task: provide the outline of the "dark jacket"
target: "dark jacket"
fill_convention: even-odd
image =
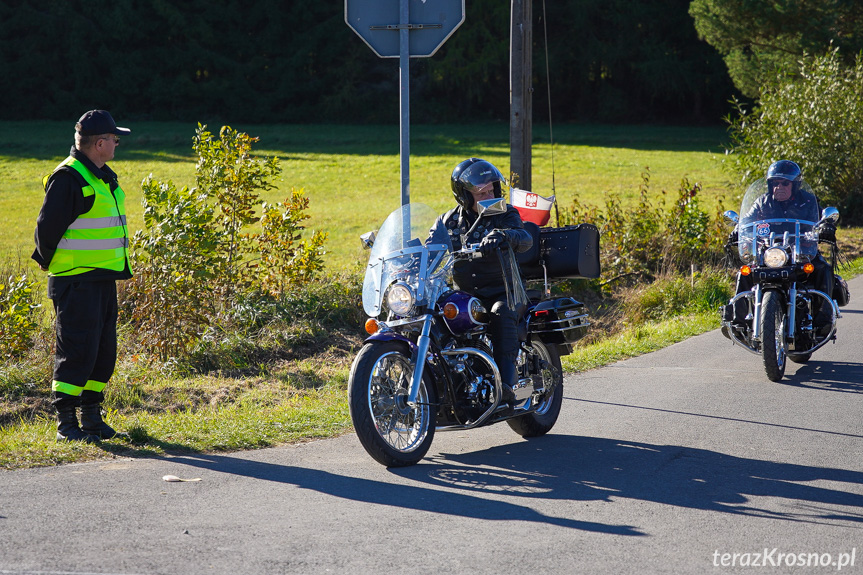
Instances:
[[[459,260],[454,266],[453,279],[457,288],[482,298],[494,298],[504,293],[503,277],[499,258],[494,256],[468,260]],[[517,253],[529,250],[533,242],[532,236],[524,229],[524,225],[518,211],[509,204],[504,214],[484,217],[470,237],[466,238],[467,244],[479,244],[488,233],[495,229],[503,230],[507,237],[507,243]],[[432,228],[432,234],[443,227],[451,239],[454,251],[462,248],[461,235],[469,230],[478,217],[475,212],[466,210],[460,206],[440,216]]]
[[[31,257],[42,267],[47,268],[62,237],[69,225],[82,214],[86,213],[92,209],[95,196],[84,197],[82,190],[87,184],[83,177],[70,167],[64,167],[51,175],[46,186],[45,198],[37,220],[34,236],[36,247]],[[73,276],[50,276],[48,280],[48,295],[51,299],[67,285],[73,282],[88,281],[119,280],[130,279],[132,275],[127,263],[126,269],[120,272],[103,269],[97,269]],[[69,154],[81,162],[96,176],[108,184],[112,192],[119,186],[117,174],[106,165],[100,169],[84,154],[73,147]]]
[[[772,193],[767,193],[760,197],[753,205],[748,214],[743,215],[747,220],[778,219],[790,219],[816,222],[820,217],[819,207],[816,197],[812,194],[802,189],[797,189],[789,200],[782,202],[774,200]]]

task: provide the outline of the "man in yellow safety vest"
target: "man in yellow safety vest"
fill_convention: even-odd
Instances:
[[[118,127],[110,114],[103,110],[91,110],[81,117],[75,127],[74,143],[69,156],[44,178],[45,198],[36,223],[34,260],[48,273],[48,297],[52,300],[56,314],[56,347],[52,391],[58,419],[57,439],[93,442],[125,435],[117,432],[102,420],[101,409],[105,388],[115,368],[117,348],[117,300],[116,281],[132,278],[128,254],[129,237],[124,203],[125,195],[119,185],[117,175],[106,163],[112,160],[121,135],[130,134],[130,129]],[[80,427],[76,411],[77,406],[81,409]]]

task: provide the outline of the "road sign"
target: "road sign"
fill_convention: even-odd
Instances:
[[[380,58],[399,58],[400,82],[400,169],[402,206],[410,202],[410,177],[409,173],[410,141],[409,133],[410,115],[409,97],[410,57],[431,57],[465,19],[464,0],[345,0],[345,21]]]
[[[408,0],[409,22],[402,22],[400,0],[345,0],[345,21],[380,58],[395,58],[400,56],[400,30],[409,30],[409,57],[428,57],[433,55],[463,22],[465,17],[465,9],[464,0]]]

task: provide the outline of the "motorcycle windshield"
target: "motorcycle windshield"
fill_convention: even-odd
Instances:
[[[425,204],[412,203],[401,207],[389,215],[376,234],[366,270],[363,287],[363,307],[368,316],[374,317],[380,314],[387,288],[396,281],[406,282],[413,289],[419,303],[423,303],[425,295],[424,287],[430,277],[441,272],[452,250],[450,238],[444,227],[433,233],[432,229],[438,214]]]
[[[818,204],[809,185],[804,181],[795,184],[792,197],[784,202],[779,202],[773,197],[771,186],[765,178],[761,178],[749,186],[742,201],[738,226],[739,241],[738,245],[739,255],[746,264],[755,262],[759,247],[763,248],[778,244],[791,247],[796,258],[808,260],[818,254],[817,236],[813,229],[819,218]]]

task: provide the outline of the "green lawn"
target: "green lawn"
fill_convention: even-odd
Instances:
[[[291,187],[304,188],[311,201],[309,228],[329,231],[327,264],[335,269],[366,260],[357,236],[377,226],[400,202],[399,126],[270,125],[260,126],[232,125],[236,129],[261,138],[256,149],[260,155],[278,155],[283,169],[277,189],[263,199],[272,202],[284,199]],[[533,190],[546,195],[551,193],[553,179],[560,206],[567,206],[574,197],[586,203],[600,203],[609,191],[630,199],[636,197],[643,170],[650,167],[652,191],[676,193],[682,176],[702,184],[706,199],[732,194],[732,187],[722,166],[725,131],[722,127],[594,126],[567,125],[554,127],[554,174],[548,126],[534,126]],[[0,122],[0,176],[4,183],[0,192],[0,247],[6,255],[22,254],[26,260],[33,249],[32,232],[43,194],[41,180],[67,154],[72,142],[73,126],[70,122]],[[454,205],[449,186],[450,171],[460,160],[472,156],[486,158],[508,173],[508,124],[486,124],[473,126],[447,125],[411,127],[411,200],[423,202],[442,212]],[[151,173],[156,180],[173,180],[176,184],[192,186],[196,159],[191,151],[196,124],[118,121],[134,131],[122,140],[112,165],[129,197],[127,207],[132,232],[142,226],[140,182]],[[221,125],[209,125],[209,129],[217,133]]]

